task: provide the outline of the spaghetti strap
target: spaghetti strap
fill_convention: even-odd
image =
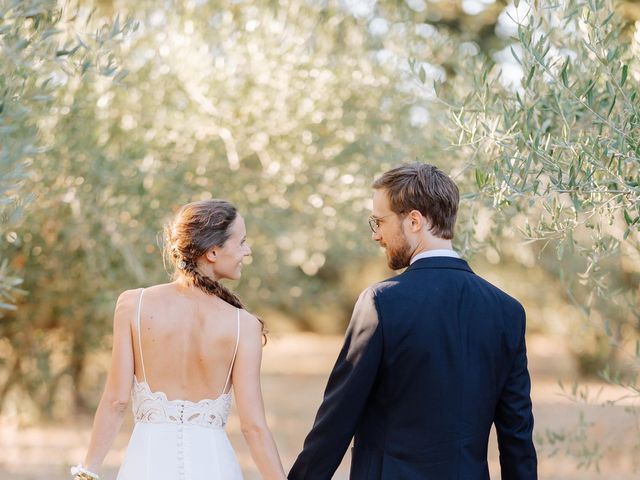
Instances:
[[[237,330],[236,343],[233,356],[225,385],[221,393],[224,394],[227,392],[227,387],[228,387],[237,353],[239,343],[240,329],[240,309],[237,308]]]
[[[143,374],[144,382],[147,383],[146,373],[145,370],[143,356],[141,338],[141,309],[142,301],[144,290],[142,287],[139,299],[136,318],[136,326],[138,334],[138,340],[140,357]]]

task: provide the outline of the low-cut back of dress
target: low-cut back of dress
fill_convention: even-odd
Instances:
[[[239,309],[237,312],[237,333],[235,349],[223,391],[216,399],[204,399],[196,402],[185,400],[169,400],[164,392],[151,390],[147,381],[143,357],[140,322],[140,314],[144,289],[142,289],[137,307],[136,324],[143,379],[140,383],[134,375],[132,398],[135,424],[117,480],[242,480],[242,475],[234,452],[224,429],[227,421],[231,405],[231,393],[227,392],[238,347],[240,331]]]

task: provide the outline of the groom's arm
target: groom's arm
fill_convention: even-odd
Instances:
[[[537,480],[537,457],[532,438],[533,422],[532,405],[530,395],[531,386],[527,363],[525,336],[525,312],[519,305],[518,318],[520,324],[518,345],[515,358],[497,406],[495,417],[495,423],[500,453],[501,475],[502,480]]]
[[[383,344],[382,333],[378,318],[373,291],[369,288],[362,292],[356,304],[346,335],[344,344],[329,378],[322,403],[319,409],[312,429],[305,440],[303,450],[297,459],[288,476],[289,480],[330,480],[341,461],[351,441],[375,380],[382,356]]]

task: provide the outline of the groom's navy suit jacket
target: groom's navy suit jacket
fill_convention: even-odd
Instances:
[[[491,425],[495,424],[499,446],[502,480],[537,479],[537,460],[532,438],[533,421],[525,343],[525,312],[517,301],[472,272],[465,260],[448,257],[432,257],[417,260],[400,275],[371,286],[362,293],[355,307],[342,349],[328,381],[325,394],[313,427],[288,477],[292,480],[330,480],[355,435],[350,478],[356,480],[488,480],[487,447]]]

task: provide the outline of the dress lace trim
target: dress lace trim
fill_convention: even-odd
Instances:
[[[164,392],[158,391],[151,391],[150,387],[146,381],[138,382],[134,376],[132,394],[134,418],[136,422],[185,424],[196,425],[211,428],[224,428],[227,422],[231,406],[232,397],[231,393],[224,393],[215,399],[205,399],[195,402],[181,399],[169,400]]]

